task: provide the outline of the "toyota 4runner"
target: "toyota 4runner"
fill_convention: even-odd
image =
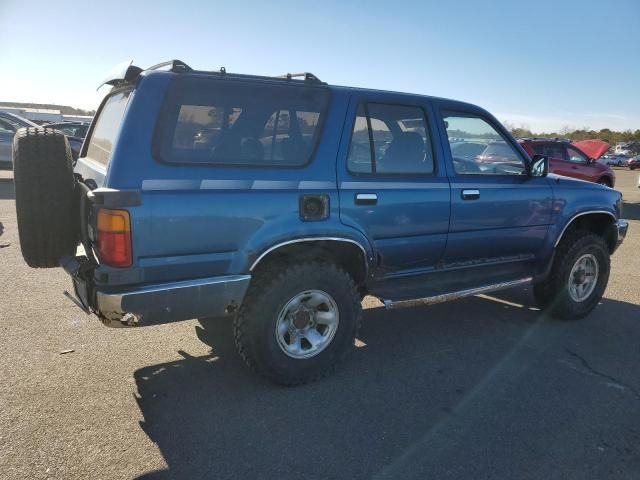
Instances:
[[[332,371],[353,347],[361,319],[361,300],[366,294],[379,298],[388,309],[439,302],[518,285],[532,284],[536,300],[554,316],[571,320],[585,316],[598,305],[608,282],[610,257],[626,235],[627,223],[621,219],[621,193],[600,185],[549,174],[548,157],[531,158],[492,115],[475,105],[440,98],[328,85],[311,74],[269,77],[194,70],[177,60],[144,70],[128,64],[104,82],[114,87],[100,105],[77,160],[73,162],[69,144],[61,132],[47,128],[20,129],[14,140],[16,205],[22,254],[30,267],[63,267],[72,277],[75,303],[110,326],[140,326],[210,316],[232,316],[236,348],[249,366],[274,382],[292,385],[316,379]],[[460,141],[500,149],[498,157],[456,156]]]

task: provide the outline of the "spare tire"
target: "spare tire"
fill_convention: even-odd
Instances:
[[[20,243],[23,258],[29,266],[37,268],[58,267],[62,256],[74,254],[78,243],[78,227],[79,217],[76,206],[75,189],[71,150],[67,139],[63,133],[49,128],[28,128],[18,130],[14,138],[13,149],[14,176],[16,209]]]

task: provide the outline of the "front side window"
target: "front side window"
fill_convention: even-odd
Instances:
[[[211,164],[216,165],[293,166],[305,165],[310,159],[319,136],[324,114],[328,104],[329,93],[326,89],[303,86],[264,84],[243,82],[223,82],[215,79],[185,78],[173,84],[163,115],[159,139],[160,159],[172,163]]]
[[[575,148],[571,146],[567,146],[567,152],[569,161],[575,163],[579,163],[584,164],[588,163],[589,159],[581,152]]]
[[[506,138],[490,124],[482,118],[475,116],[452,113],[444,115],[444,119],[454,167],[456,174],[514,175],[522,175],[526,174],[525,164],[520,154]]]
[[[349,171],[356,174],[434,174],[434,163],[431,142],[423,110],[419,107],[370,103],[361,104],[358,108],[353,128],[347,163]]]
[[[0,119],[0,133],[14,133],[16,129],[14,128],[12,124],[7,121]]]

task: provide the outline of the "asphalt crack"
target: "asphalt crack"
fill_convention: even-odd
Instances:
[[[563,347],[566,353],[578,360],[583,367],[592,375],[608,380],[608,385],[621,390],[628,390],[633,393],[636,398],[640,401],[640,391],[632,385],[624,382],[608,374],[602,372],[592,367],[586,359],[577,353],[564,346]]]

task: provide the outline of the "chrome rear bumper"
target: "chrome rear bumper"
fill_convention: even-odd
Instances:
[[[96,293],[96,309],[105,325],[115,327],[157,324],[202,317],[229,315],[237,309],[241,304],[251,279],[251,275],[230,275],[129,288],[118,291],[105,291],[98,289]]]
[[[229,275],[148,285],[108,287],[95,284],[93,277],[95,266],[83,255],[62,258],[61,265],[72,278],[76,302],[68,292],[64,293],[73,300],[86,314],[95,313],[106,326],[117,327],[135,326],[165,323],[196,318],[230,315],[240,307],[251,279],[250,275]]]

